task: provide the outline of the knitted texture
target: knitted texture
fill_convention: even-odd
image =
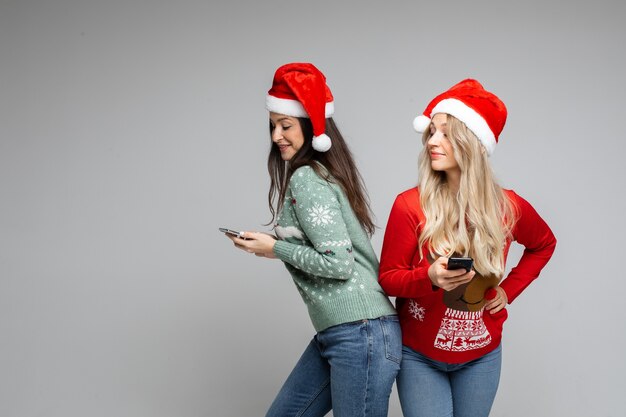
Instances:
[[[423,248],[424,258],[420,259],[418,238],[425,220],[420,204],[419,192],[416,187],[398,195],[389,216],[381,255],[380,282],[385,291],[392,296],[396,296],[396,303],[402,328],[403,344],[434,360],[450,363],[461,363],[476,359],[490,352],[500,344],[503,324],[508,314],[506,308],[494,314],[485,311],[480,304],[475,307],[467,302],[459,303],[459,299],[465,300],[468,295],[467,291],[455,295],[433,286],[428,275],[430,265],[427,246]],[[512,191],[505,191],[519,211],[519,218],[512,232],[513,239],[526,248],[518,263],[499,285],[506,293],[510,304],[537,277],[552,255],[556,244],[556,239],[548,226],[529,203]],[[506,258],[511,242],[507,241],[503,251]],[[472,281],[488,279],[477,274]],[[489,298],[489,289],[485,289],[484,297]]]
[[[365,319],[371,319],[397,313],[377,282],[378,270],[378,261],[367,234],[358,221],[345,194],[338,185],[320,178],[310,166],[304,166],[294,171],[285,194],[284,206],[278,216],[275,231],[279,239],[274,246],[274,254],[284,262],[307,307],[313,325],[318,332],[334,325]]]

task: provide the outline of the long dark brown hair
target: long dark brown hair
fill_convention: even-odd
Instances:
[[[322,178],[329,182],[338,184],[345,193],[354,212],[361,225],[369,235],[373,234],[375,229],[368,197],[363,180],[356,166],[351,152],[332,118],[326,118],[325,133],[330,137],[332,146],[327,152],[318,152],[312,148],[313,128],[309,118],[297,118],[301,127],[304,138],[303,145],[290,161],[283,161],[278,146],[272,142],[268,160],[268,169],[271,182],[268,197],[268,201],[272,219],[269,224],[273,224],[282,207],[286,189],[292,174],[300,167],[308,165]],[[270,137],[273,129],[270,121]],[[321,168],[320,163],[325,168],[327,172]]]

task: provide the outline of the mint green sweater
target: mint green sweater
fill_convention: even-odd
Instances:
[[[319,177],[311,167],[305,166],[294,171],[286,191],[283,208],[279,214],[275,228],[278,239],[274,247],[274,254],[284,262],[307,307],[313,326],[318,332],[335,325],[365,319],[372,319],[397,313],[378,283],[378,261],[367,234],[363,229],[353,211],[345,194],[337,184],[330,183]]]

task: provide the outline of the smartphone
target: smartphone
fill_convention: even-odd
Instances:
[[[226,228],[221,228],[220,226],[219,230],[222,234],[223,233],[240,238],[245,239],[242,235],[243,235],[243,232],[241,232]]]
[[[470,257],[450,257],[448,260],[447,270],[453,270],[464,269],[468,272],[470,272],[472,268],[473,264],[473,259]]]

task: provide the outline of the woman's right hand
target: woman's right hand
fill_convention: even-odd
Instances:
[[[268,233],[242,231],[244,232],[240,232],[240,237],[238,237],[227,234],[226,235],[234,244],[237,248],[249,253],[252,253],[259,257],[264,257],[272,259],[277,259],[273,252],[273,248],[277,240],[276,237]]]
[[[475,274],[475,271],[465,272],[465,269],[451,270],[447,269],[448,258],[444,257],[440,257],[429,267],[428,274],[431,281],[434,285],[446,291],[450,291],[462,285],[471,281]]]

